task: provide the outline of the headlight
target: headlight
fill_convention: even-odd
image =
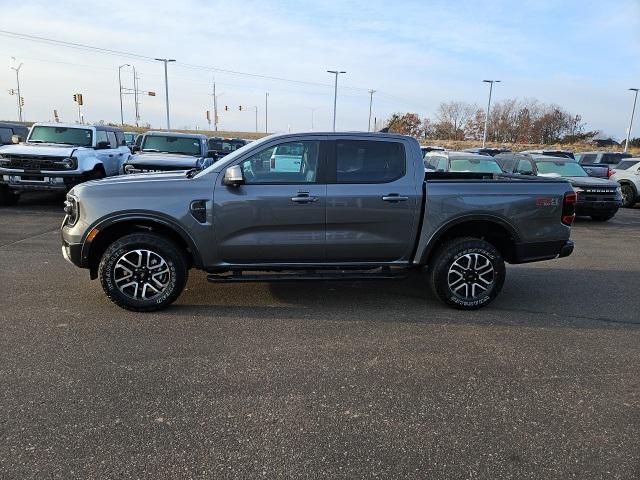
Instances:
[[[574,192],[577,194],[582,193],[584,190],[582,188],[578,187],[573,187]]]
[[[69,170],[74,169],[77,167],[77,158],[73,157],[68,157],[54,163],[65,166],[64,167],[64,168]]]
[[[72,195],[67,194],[66,199],[64,203],[64,211],[67,216],[67,225],[72,226],[76,224],[79,217],[79,206],[77,198]]]

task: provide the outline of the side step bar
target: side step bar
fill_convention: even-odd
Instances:
[[[404,274],[393,273],[390,269],[386,269],[369,271],[346,271],[342,270],[330,271],[312,271],[306,270],[298,272],[294,271],[288,271],[283,273],[271,274],[245,274],[241,271],[237,271],[227,274],[211,274],[207,275],[207,280],[212,283],[266,282],[291,281],[350,281],[373,280],[397,280],[407,278]]]

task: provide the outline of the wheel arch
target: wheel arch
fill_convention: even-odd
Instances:
[[[492,215],[469,215],[453,219],[441,226],[432,236],[423,250],[416,256],[418,265],[428,265],[433,255],[441,245],[451,239],[459,237],[471,237],[484,239],[496,247],[506,261],[513,259],[515,255],[515,246],[520,240],[520,236],[514,227],[502,218]]]
[[[98,266],[103,253],[109,245],[122,236],[136,232],[153,232],[168,238],[184,250],[189,266],[202,267],[202,261],[200,253],[193,238],[181,226],[171,219],[155,214],[138,212],[122,214],[98,220],[87,230],[83,238],[81,257],[89,269],[92,280],[97,277]],[[94,235],[89,240],[89,235]]]

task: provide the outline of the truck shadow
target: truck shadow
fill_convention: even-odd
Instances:
[[[203,278],[190,283],[189,291],[168,312],[204,317],[232,316],[270,320],[301,319],[308,321],[345,321],[420,323],[443,324],[460,323],[497,324],[548,327],[595,328],[634,328],[640,324],[633,301],[633,286],[639,274],[635,271],[599,271],[520,266],[509,268],[504,289],[498,298],[489,306],[477,311],[461,311],[452,309],[440,303],[432,294],[422,274],[413,272],[406,280],[357,282],[289,282],[266,284],[253,284],[215,285],[215,301],[201,290],[210,287]],[[602,283],[621,285],[617,291],[601,288]],[[260,294],[256,294],[256,285],[262,285]]]

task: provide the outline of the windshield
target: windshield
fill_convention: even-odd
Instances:
[[[450,172],[467,172],[490,173],[503,173],[496,160],[490,158],[454,158],[450,159]]]
[[[538,161],[536,164],[539,175],[548,176],[577,177],[587,177],[588,175],[586,171],[576,161]]]
[[[34,143],[47,143],[60,144],[91,147],[92,143],[92,130],[88,129],[48,126],[34,126],[29,137],[29,142]]]
[[[178,154],[194,156],[200,156],[201,152],[200,147],[200,141],[198,138],[150,135],[144,137],[144,138],[141,150],[144,152],[154,152]]]
[[[630,160],[626,160],[621,162],[613,168],[617,170],[626,170],[637,164],[640,160],[640,159],[634,159]]]
[[[215,150],[219,152],[229,153],[237,150],[245,145],[245,142],[240,140],[218,140],[211,139],[208,141],[210,150]]]
[[[125,140],[129,143],[132,143],[135,139],[137,135],[138,134],[132,133],[124,133]]]

